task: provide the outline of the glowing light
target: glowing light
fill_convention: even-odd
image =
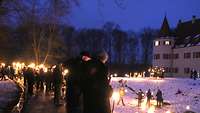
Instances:
[[[165,41],[165,45],[170,45],[170,41]]]
[[[120,97],[120,96],[119,92],[113,92],[112,97],[113,100],[118,101]]]
[[[27,66],[30,68],[35,68],[35,63],[31,63]]]
[[[146,110],[146,106],[147,98],[145,98],[143,102],[141,104],[141,108],[144,112]]]
[[[165,112],[168,113],[172,113],[169,111]]]
[[[69,72],[68,68],[67,70],[66,68],[62,73],[63,75],[67,75]]]
[[[54,68],[52,69],[56,68],[56,65],[55,65],[51,67]]]
[[[159,46],[159,41],[155,41],[155,46]]]
[[[111,77],[113,77],[112,73],[110,76]]]
[[[148,112],[146,113],[154,113],[155,112],[155,108],[156,107],[152,106],[148,109]]]
[[[125,77],[129,77],[129,75],[127,74],[125,74]]]
[[[43,69],[45,73],[49,70],[46,68]]]
[[[1,63],[1,66],[4,67],[5,67],[5,63]]]
[[[139,102],[135,99],[134,99],[130,102],[134,105],[137,105],[138,103]]]
[[[128,91],[126,88],[125,90],[126,94]]]
[[[44,64],[41,64],[38,66],[40,69],[45,67]]]
[[[190,110],[190,106],[188,104],[186,107],[187,110]]]
[[[115,72],[114,76],[117,77],[117,74]]]

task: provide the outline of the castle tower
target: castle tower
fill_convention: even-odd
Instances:
[[[165,68],[165,70],[166,74],[171,75],[171,72],[176,70],[174,70],[172,68],[173,60],[172,60],[174,56],[173,57],[173,53],[172,49],[174,45],[174,41],[170,31],[170,28],[168,22],[167,17],[165,16],[160,30],[158,38],[157,37],[154,41],[153,48],[153,67],[161,67]]]

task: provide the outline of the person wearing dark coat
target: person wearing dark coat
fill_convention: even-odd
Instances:
[[[157,107],[161,107],[163,105],[163,101],[162,92],[159,88],[156,95],[157,99],[156,97],[157,103]]]
[[[51,68],[48,68],[46,75],[45,82],[46,80],[46,91],[48,95],[49,93],[49,92],[51,89],[51,79],[52,73],[51,72]]]
[[[80,77],[82,73],[81,72],[81,59],[75,58],[76,59],[71,59],[70,58],[69,63],[67,68],[69,69],[69,75],[66,79],[66,100],[67,113],[82,113],[81,108],[81,96],[82,92],[81,87],[81,77]]]
[[[25,74],[27,80],[28,88],[28,92],[29,96],[32,96],[33,94],[33,90],[34,80],[34,76],[33,69],[29,68],[28,67],[26,74],[25,72],[26,76]]]
[[[84,108],[84,112],[82,113],[111,113],[110,103],[109,99],[111,96],[112,91],[112,87],[109,85],[108,74],[108,69],[105,64],[107,60],[108,56],[107,53],[103,52],[102,52],[98,54],[98,59],[93,59],[89,61],[88,61],[86,69],[86,74],[84,78],[83,97],[84,105],[83,103]]]
[[[54,104],[56,105],[60,105],[61,90],[62,82],[63,77],[62,76],[61,64],[59,65],[57,65],[53,71],[53,78],[54,92]]]
[[[149,108],[150,106],[150,101],[152,98],[151,90],[149,89],[146,95],[147,97],[147,103],[146,103]]]
[[[90,54],[87,52],[81,52],[79,57],[70,59],[66,62],[65,63],[66,68],[69,70],[69,74],[66,79],[66,103],[67,113],[83,113],[83,98],[82,81],[85,75],[85,69],[87,61],[89,61],[91,58]]]

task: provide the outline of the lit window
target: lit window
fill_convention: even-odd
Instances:
[[[155,41],[155,46],[159,46],[159,41]]]
[[[170,41],[165,41],[165,45],[170,45]]]

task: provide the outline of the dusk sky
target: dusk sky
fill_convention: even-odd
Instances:
[[[138,31],[145,27],[160,28],[161,25],[165,14],[166,14],[170,25],[170,27],[175,27],[179,19],[186,21],[191,19],[194,14],[198,18],[200,18],[200,0],[117,0],[120,1],[124,1],[123,5],[124,9],[118,7],[114,2],[116,0],[99,0],[102,2],[98,2],[98,0],[80,0],[80,6],[73,8],[70,17],[70,23],[78,28],[84,28],[82,27],[93,28],[97,28],[101,27],[104,23],[110,21],[116,23],[120,25],[122,29],[127,30],[133,30]]]

